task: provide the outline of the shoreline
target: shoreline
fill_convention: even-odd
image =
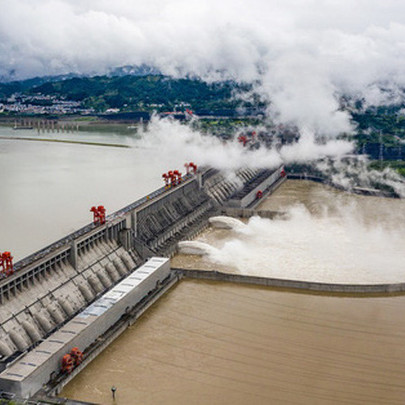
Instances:
[[[114,144],[97,142],[81,141],[65,140],[59,139],[43,138],[21,137],[10,137],[0,136],[0,141],[1,139],[8,140],[18,140],[27,141],[48,142],[65,143],[70,144],[74,144],[87,145],[96,146],[113,147],[126,148],[130,148],[132,147],[128,145],[118,144]]]

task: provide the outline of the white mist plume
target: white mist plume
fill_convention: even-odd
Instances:
[[[292,123],[316,133],[333,135],[351,130],[349,116],[339,109],[339,96],[343,94],[366,98],[366,103],[378,104],[387,99],[387,93],[380,90],[380,84],[402,98],[401,87],[405,87],[405,54],[403,50],[403,39],[405,35],[405,4],[399,1],[351,0],[330,1],[312,0],[295,1],[257,0],[246,1],[182,0],[117,0],[113,2],[105,0],[0,0],[0,76],[19,78],[48,74],[79,73],[102,73],[115,66],[148,64],[156,67],[166,74],[177,76],[194,75],[210,81],[222,78],[251,82],[260,80],[262,84],[259,90],[272,101],[271,112],[276,120]]]
[[[360,207],[349,205],[334,207],[334,215],[326,211],[320,216],[311,215],[307,209],[302,206],[296,206],[288,209],[288,219],[265,219],[258,217],[252,217],[245,227],[235,229],[226,239],[217,241],[219,248],[206,250],[210,261],[236,269],[244,274],[280,278],[343,283],[375,283],[403,281],[405,274],[404,264],[405,256],[403,247],[405,242],[405,210],[397,215],[392,223],[369,223],[364,217]]]
[[[389,167],[381,171],[371,169],[368,167],[369,161],[366,156],[355,156],[355,157],[337,160],[333,159],[329,159],[321,161],[315,163],[316,168],[322,171],[326,176],[330,178],[333,183],[339,185],[348,190],[350,190],[356,187],[374,188],[389,187],[401,198],[405,198],[405,179]]]
[[[263,146],[257,149],[251,149],[244,147],[235,138],[231,143],[209,135],[204,135],[188,126],[176,121],[165,119],[160,119],[154,115],[146,131],[136,145],[154,149],[170,164],[174,165],[180,162],[193,161],[199,165],[205,165],[227,171],[238,169],[243,167],[262,168],[275,168],[284,163],[301,162],[314,160],[329,156],[342,156],[352,150],[352,143],[345,141],[331,140],[323,144],[316,143],[315,134],[306,130],[299,141],[290,145],[283,146],[279,149],[269,149]]]

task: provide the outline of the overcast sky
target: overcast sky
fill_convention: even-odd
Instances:
[[[192,73],[208,80],[217,79],[219,74],[238,80],[263,80],[261,90],[273,100],[273,109],[282,121],[291,121],[312,130],[333,134],[350,128],[347,116],[338,111],[337,95],[343,93],[365,97],[370,104],[385,102],[386,96],[378,89],[381,84],[391,89],[391,98],[405,82],[405,2],[400,0],[248,0],[207,0],[193,1],[167,0],[0,0],[0,76],[18,78],[75,72],[87,74],[102,73],[113,67],[146,63],[157,67],[164,73],[180,76]]]

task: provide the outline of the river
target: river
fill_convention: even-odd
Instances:
[[[160,175],[170,169],[152,150],[136,148],[133,141],[136,135],[103,132],[47,133],[38,134],[35,130],[15,130],[5,127],[0,127],[0,183],[1,187],[0,210],[0,251],[11,251],[15,260],[21,259],[92,221],[90,209],[94,205],[105,205],[107,214],[119,209],[163,185]],[[107,145],[95,145],[53,142],[55,139],[76,142],[102,143]],[[18,137],[38,139],[48,138],[52,141],[39,141],[14,139]],[[108,146],[108,144],[130,146],[130,148]],[[178,162],[180,167],[185,162]]]
[[[299,293],[221,283],[183,281],[154,306],[71,382],[62,391],[61,396],[105,404],[155,403],[176,404],[267,404],[271,403],[302,404],[378,404],[382,403],[403,404],[405,390],[402,380],[405,370],[405,363],[401,360],[405,354],[405,322],[403,318],[405,296],[362,298]],[[197,238],[209,243],[221,252],[228,243],[232,248],[221,263],[217,258],[178,254],[171,262],[175,266],[250,273],[253,269],[269,275],[269,262],[279,264],[285,278],[292,263],[301,278],[325,276],[342,282],[366,279],[371,282],[400,277],[404,282],[404,201],[351,195],[311,182],[288,181],[272,196],[263,202],[260,208],[289,212],[290,217],[275,221],[279,227],[266,220],[239,232],[210,228]],[[395,243],[393,236],[399,238],[394,259],[380,250],[373,252],[380,244]],[[319,241],[325,239],[322,249],[308,250],[308,241],[314,233]],[[343,257],[354,250],[360,250],[361,262],[349,255],[349,260]],[[266,231],[268,227],[275,236],[274,246],[269,246]],[[110,390],[113,385],[117,388],[115,403]],[[376,271],[368,271],[378,257]],[[265,240],[263,248],[257,250],[263,236]],[[322,267],[322,274],[313,262]],[[326,253],[334,259],[328,261]],[[364,265],[363,272],[357,266]]]

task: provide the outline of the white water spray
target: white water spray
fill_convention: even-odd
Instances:
[[[214,255],[217,253],[217,249],[214,247],[206,243],[198,241],[182,241],[178,243],[179,252],[183,254],[190,254],[203,256],[210,255]]]
[[[318,143],[314,131],[304,130],[299,140],[289,145],[285,145],[279,149],[273,148],[269,149],[263,145],[256,149],[251,149],[244,147],[236,139],[226,142],[221,139],[211,135],[206,135],[188,126],[172,120],[162,119],[154,115],[146,131],[141,134],[141,140],[135,140],[136,146],[155,150],[157,155],[169,165],[175,165],[179,162],[194,161],[200,165],[205,165],[228,172],[247,167],[254,168],[277,168],[283,163],[306,162],[328,157],[340,157],[352,151],[353,147],[352,142],[331,139],[322,144]]]
[[[364,217],[359,206],[349,203],[343,206],[338,206],[331,210],[320,210],[313,216],[302,204],[287,208],[287,219],[277,219],[271,220],[253,216],[244,227],[232,229],[226,237],[215,238],[215,232],[207,236],[205,241],[223,247],[207,250],[208,257],[211,262],[224,266],[228,269],[234,269],[243,274],[290,279],[299,279],[313,281],[345,283],[370,283],[401,282],[405,281],[405,250],[405,236],[404,213],[376,221],[370,223],[370,218]]]
[[[232,217],[222,216],[217,216],[209,218],[209,223],[210,223],[212,227],[219,229],[241,229],[245,227],[244,223],[238,219]]]

